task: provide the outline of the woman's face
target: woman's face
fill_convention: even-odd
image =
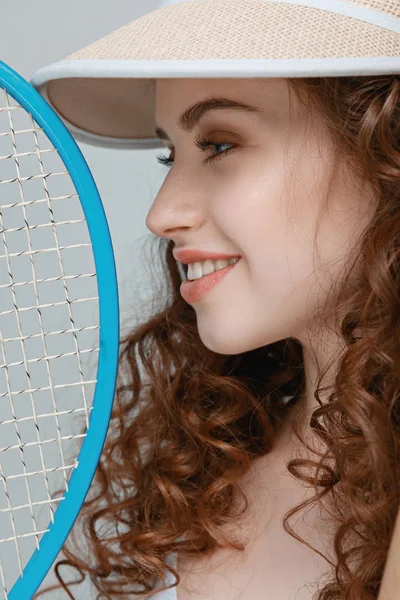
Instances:
[[[292,92],[292,111],[289,102],[289,88],[285,79],[160,79],[156,85],[156,123],[168,136],[165,155],[174,161],[147,216],[146,225],[155,235],[173,240],[175,247],[242,256],[240,260],[230,272],[200,300],[192,303],[197,316],[199,334],[206,347],[220,354],[238,354],[290,337],[304,341],[314,312],[326,299],[332,279],[343,267],[352,243],[368,222],[367,196],[343,162],[334,170],[334,150],[326,127],[314,111],[307,117],[307,110]],[[247,104],[259,110],[250,111],[221,108],[209,110],[190,131],[179,127],[177,122],[181,114],[192,105],[210,98],[226,99]],[[195,145],[195,137],[203,137],[215,144],[204,151]],[[319,215],[320,219],[315,256],[313,252]],[[217,156],[213,162],[203,162],[213,155]]]

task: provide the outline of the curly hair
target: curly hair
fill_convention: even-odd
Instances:
[[[218,355],[202,345],[197,329],[195,311],[179,295],[182,274],[172,254],[173,242],[159,238],[154,246],[165,277],[153,299],[166,298],[163,306],[151,305],[151,312],[122,340],[118,386],[108,435],[92,487],[55,570],[59,584],[39,593],[62,587],[72,599],[71,587],[89,577],[100,598],[151,597],[155,592],[166,589],[166,572],[173,574],[177,586],[181,576],[167,561],[169,554],[196,555],[227,546],[242,552],[245,545],[227,535],[223,527],[248,509],[248,502],[238,484],[255,459],[270,452],[285,421],[306,387],[302,344],[293,337],[234,356]],[[329,496],[335,524],[334,541],[335,562],[332,577],[318,593],[315,600],[377,599],[400,499],[400,80],[394,76],[287,79],[288,84],[309,107],[318,110],[330,129],[335,146],[357,175],[372,184],[377,196],[376,211],[351,254],[345,275],[329,296],[332,307],[324,316],[326,322],[334,316],[344,347],[333,382],[323,388],[324,375],[319,368],[315,396],[319,406],[312,414],[308,425],[326,448],[317,461],[298,457],[287,463],[290,474],[314,487],[313,504]],[[285,531],[314,550],[286,522],[310,502],[310,498],[286,513],[283,522]],[[64,564],[76,569],[81,579],[66,584],[59,570]],[[78,521],[83,525],[88,548],[85,559],[81,539],[72,546]],[[295,419],[292,428],[306,446]],[[330,391],[324,404],[320,398],[321,391]]]

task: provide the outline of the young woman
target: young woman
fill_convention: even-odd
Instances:
[[[109,435],[94,483],[80,518],[89,543],[85,554],[81,538],[55,566],[61,585],[73,599],[72,585],[63,580],[60,565],[75,566],[82,580],[88,574],[100,598],[147,598],[187,600],[286,600],[293,598],[324,600],[389,600],[394,600],[400,534],[395,528],[400,499],[400,79],[400,2],[346,1],[174,0],[34,76],[33,82],[64,119],[77,139],[110,147],[145,148],[166,147],[168,152],[158,159],[170,169],[147,216],[146,225],[155,238],[167,285],[163,294],[155,287],[154,313],[127,336],[121,350],[121,376]]]

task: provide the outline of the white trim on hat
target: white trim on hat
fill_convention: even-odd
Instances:
[[[194,78],[223,77],[241,78],[250,77],[300,77],[368,75],[393,74],[400,74],[400,56],[390,57],[374,57],[324,58],[314,59],[238,59],[182,60],[102,60],[98,59],[62,61],[51,64],[36,71],[30,81],[33,86],[37,88],[50,80],[71,77],[150,78],[190,77]]]

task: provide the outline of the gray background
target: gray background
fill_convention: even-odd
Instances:
[[[62,3],[58,0],[0,0],[0,59],[6,63],[28,80],[37,69],[61,59],[101,37],[159,6],[159,2],[152,0],[71,0]],[[130,316],[138,302],[142,303],[150,289],[150,281],[147,277],[147,271],[143,269],[141,250],[143,239],[151,236],[145,225],[145,218],[166,174],[166,169],[156,162],[156,156],[162,150],[114,150],[92,147],[82,143],[78,144],[92,172],[104,204],[114,246],[119,284],[122,334],[131,326]],[[95,593],[88,587],[81,586],[72,590],[76,598],[93,598]],[[42,597],[56,600],[67,597],[63,591],[52,592]],[[49,584],[55,581],[51,571],[43,584]]]

